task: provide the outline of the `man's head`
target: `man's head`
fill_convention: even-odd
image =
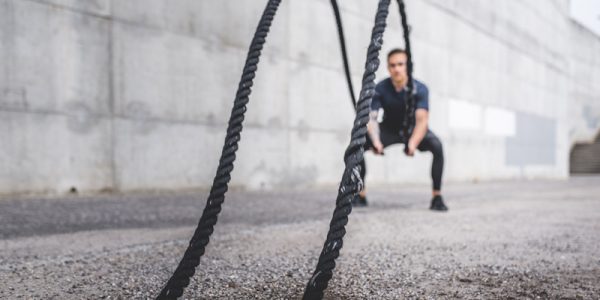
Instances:
[[[404,83],[408,80],[407,73],[407,55],[405,50],[396,48],[391,50],[388,54],[387,64],[389,73],[392,81],[399,83],[400,82]]]

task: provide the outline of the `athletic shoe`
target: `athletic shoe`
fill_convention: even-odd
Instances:
[[[440,195],[436,195],[431,201],[430,210],[439,211],[447,211],[448,209],[448,208],[444,203],[442,198]]]

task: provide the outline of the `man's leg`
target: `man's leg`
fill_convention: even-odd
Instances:
[[[380,136],[381,141],[385,148],[390,145],[404,142],[403,138],[398,134],[396,134],[381,127]],[[363,181],[363,189],[359,193],[359,199],[354,200],[354,204],[358,206],[367,206],[366,193],[366,164],[364,159],[361,164],[361,177]],[[372,149],[372,142],[369,136],[367,134],[367,141],[365,145],[365,152]]]
[[[419,151],[429,151],[433,154],[433,158],[431,170],[431,175],[433,183],[432,194],[433,197],[430,209],[444,211],[448,209],[443,202],[441,195],[441,187],[443,171],[444,161],[443,149],[442,144],[438,137],[431,131],[429,130],[424,138],[418,147]]]
[[[364,201],[366,204],[366,164],[364,158],[360,165],[361,169],[360,170],[361,177],[363,181],[363,188],[359,193],[360,198],[365,199]],[[365,152],[367,151],[369,150],[365,150]]]
[[[359,198],[361,198],[354,201],[356,205],[366,206],[367,205],[366,196],[366,161],[364,158],[363,160],[360,164],[360,174],[363,181],[363,188],[359,193]],[[370,150],[371,150],[372,146],[372,144],[371,140],[367,134],[367,141],[364,148],[365,153]]]

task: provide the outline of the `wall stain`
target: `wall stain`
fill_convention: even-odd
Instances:
[[[17,109],[27,110],[29,106],[27,96],[27,89],[24,87],[9,87],[2,89],[0,96],[0,108]]]
[[[66,104],[67,116],[67,127],[71,132],[79,134],[86,134],[90,132],[100,121],[100,116],[91,109],[85,102],[81,101],[73,101]]]
[[[134,126],[133,127],[134,131],[140,134],[145,135],[149,134],[157,127],[157,123],[152,121],[153,115],[147,104],[140,101],[133,101],[126,104],[125,110],[125,114],[129,120],[133,121]]]

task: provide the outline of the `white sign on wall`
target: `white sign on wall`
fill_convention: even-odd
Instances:
[[[484,132],[489,135],[495,136],[499,136],[510,137],[516,135],[516,114],[512,111],[500,108],[494,107],[486,107],[484,111]]]
[[[448,104],[448,124],[451,129],[465,131],[482,132],[487,135],[491,136],[508,137],[516,136],[516,115],[514,111],[508,110],[503,108],[492,106],[486,106],[467,101],[455,99],[449,99]]]
[[[454,99],[449,99],[448,115],[449,127],[453,129],[479,131],[482,126],[482,120],[481,122],[483,108],[481,105],[474,103],[466,101]]]

